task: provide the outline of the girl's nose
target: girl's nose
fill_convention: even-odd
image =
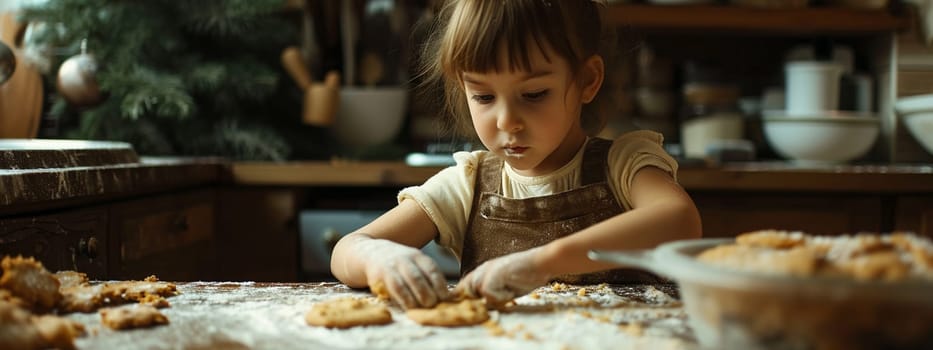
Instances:
[[[507,105],[503,105],[498,113],[497,120],[497,128],[502,131],[512,133],[517,132],[523,129],[523,122],[519,116]]]

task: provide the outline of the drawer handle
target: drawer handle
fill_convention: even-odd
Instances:
[[[186,215],[182,214],[177,217],[172,221],[171,226],[171,231],[174,233],[178,233],[188,231],[189,227]]]
[[[95,237],[91,237],[86,239],[82,238],[79,242],[78,250],[80,254],[92,259],[97,257],[99,252],[98,247],[98,241]]]

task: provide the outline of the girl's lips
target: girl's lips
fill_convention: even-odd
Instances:
[[[529,147],[506,147],[505,149],[508,154],[521,154],[525,152],[528,148]]]

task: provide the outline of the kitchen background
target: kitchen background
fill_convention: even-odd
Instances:
[[[168,280],[313,281],[327,276],[328,251],[337,238],[394,205],[398,189],[422,182],[450,161],[449,151],[475,148],[477,144],[450,136],[430,99],[414,94],[413,63],[422,33],[418,22],[432,16],[433,0],[298,0],[121,1],[117,0],[16,0],[0,2],[0,138],[67,138],[128,141],[133,150],[116,147],[131,163],[51,166],[13,140],[0,142],[0,252],[29,252],[51,268],[75,268],[99,279],[141,278],[154,273]],[[933,113],[933,50],[929,44],[930,0],[916,0],[920,6],[887,0],[737,0],[733,2],[698,0],[654,0],[639,2],[609,1],[608,20],[618,27],[620,51],[612,60],[604,92],[616,102],[604,137],[642,128],[663,131],[669,151],[681,159],[678,179],[700,208],[706,237],[723,237],[760,228],[800,229],[815,234],[907,230],[933,236],[933,130]],[[445,251],[428,247],[451,274],[455,269]],[[75,148],[80,155],[107,152]],[[30,20],[16,22],[13,8]]]
[[[6,83],[1,96],[3,137],[73,138],[129,141],[144,155],[216,155],[245,160],[359,159],[363,160],[404,159],[416,164],[443,164],[451,159],[429,155],[480,146],[446,132],[444,120],[429,96],[417,96],[415,63],[425,21],[433,15],[434,0],[283,1],[210,1],[195,3],[164,1],[130,5],[117,1],[15,1],[7,2],[4,28],[5,58],[17,57],[19,73]],[[612,61],[603,93],[611,95],[616,110],[602,136],[611,137],[633,129],[651,129],[664,133],[669,151],[688,164],[708,162],[788,159],[803,162],[926,162],[932,159],[901,121],[894,108],[895,98],[933,92],[927,71],[933,68],[918,12],[926,9],[888,0],[766,1],[648,0],[644,2],[611,1],[608,19],[618,27],[620,49]],[[748,16],[768,11],[779,14],[760,21]],[[19,7],[25,22],[16,23],[10,10]],[[791,65],[801,61],[823,66],[821,70]],[[785,117],[842,118],[800,121]],[[676,5],[701,5],[708,13]],[[806,143],[813,139],[829,140],[821,144]],[[825,92],[822,102],[815,92]]]

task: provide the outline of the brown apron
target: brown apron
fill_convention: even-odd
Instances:
[[[501,175],[503,160],[498,157],[486,157],[478,167],[472,210],[464,240],[461,262],[461,276],[465,275],[487,260],[540,246],[578,231],[619,214],[625,211],[614,196],[606,180],[608,174],[607,157],[612,141],[593,137],[585,146],[581,171],[581,187],[552,195],[520,199],[507,198],[501,195]],[[617,269],[585,274],[558,276],[555,280],[567,283],[588,284],[605,283],[660,282],[660,278],[647,272],[631,269]]]

